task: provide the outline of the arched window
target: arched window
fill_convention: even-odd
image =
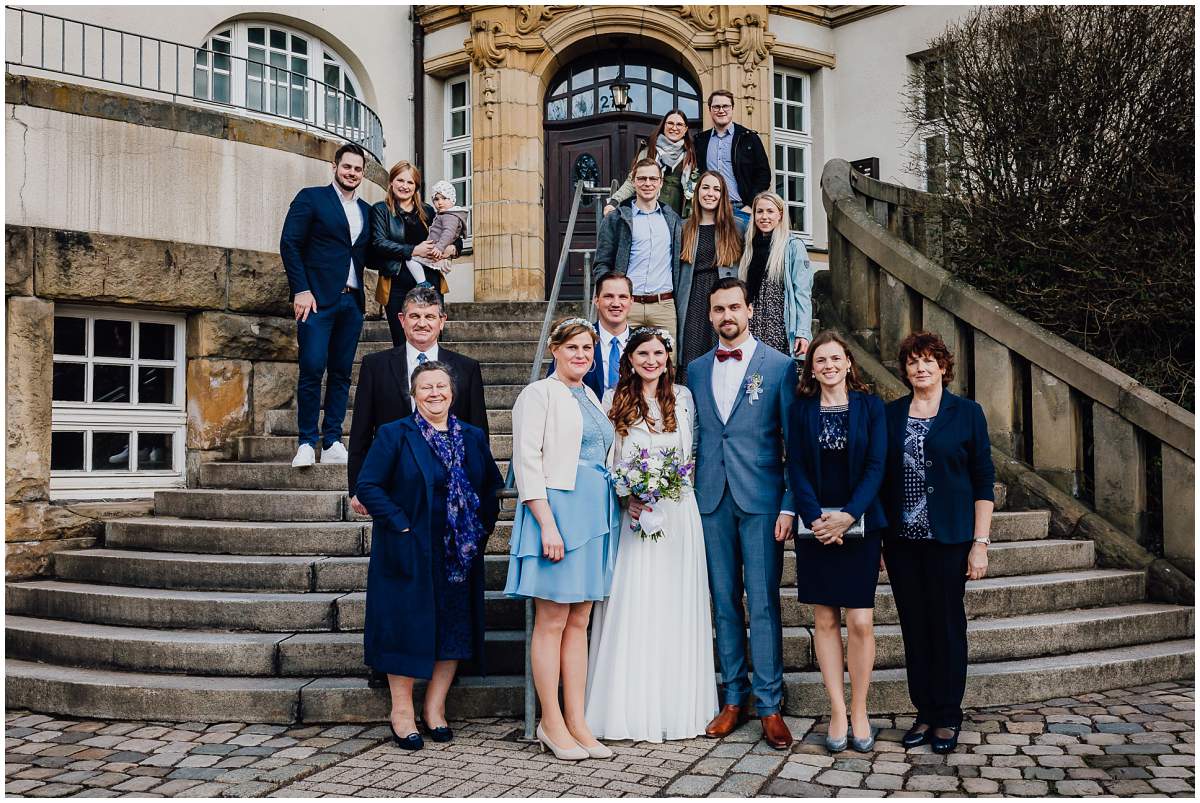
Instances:
[[[609,53],[597,53],[577,60],[559,72],[551,83],[546,100],[546,122],[582,119],[613,111],[611,87],[621,73],[620,60]],[[630,103],[626,111],[639,112],[659,117],[678,107],[694,124],[700,120],[700,93],[692,79],[680,67],[654,55],[634,51],[625,57],[623,72],[625,82],[630,85]]]
[[[365,126],[361,84],[336,51],[317,37],[276,23],[243,20],[220,26],[207,37],[196,54],[194,72],[195,97],[316,124],[354,141]]]

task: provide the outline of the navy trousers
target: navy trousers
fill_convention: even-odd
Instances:
[[[743,705],[753,689],[758,717],[767,716],[780,711],[782,700],[782,639],[779,589],[782,570],[783,544],[773,540],[777,514],[750,514],[740,509],[726,484],[721,501],[713,512],[702,516],[710,588],[715,616],[717,649],[722,687],[722,704]],[[743,591],[749,608],[750,652],[753,663],[753,680],[748,675]]]
[[[309,314],[307,320],[296,322],[299,351],[299,374],[297,396],[299,443],[316,446],[320,437],[325,447],[341,440],[355,354],[363,323],[363,314],[353,293],[342,293],[336,305]],[[323,434],[318,425],[321,406],[320,390],[322,378],[328,372],[324,405]]]

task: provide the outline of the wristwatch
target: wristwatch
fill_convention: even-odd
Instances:
[[[978,536],[973,539],[974,543],[978,544],[982,544],[986,546],[991,545],[991,540],[990,535],[986,535],[981,537]]]

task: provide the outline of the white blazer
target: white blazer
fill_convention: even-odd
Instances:
[[[513,439],[512,460],[520,502],[547,498],[547,489],[574,490],[583,432],[583,420],[577,403],[566,384],[551,376],[529,384],[520,392],[513,409]],[[593,391],[584,386],[589,401],[602,413],[602,408]]]

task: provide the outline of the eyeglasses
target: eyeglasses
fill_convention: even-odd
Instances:
[[[654,183],[660,181],[660,177],[656,176],[636,176],[634,179],[635,182],[645,182]]]
[[[730,104],[723,104],[719,105],[709,105],[710,110],[719,112],[720,111],[727,111],[732,109],[734,107]]]

